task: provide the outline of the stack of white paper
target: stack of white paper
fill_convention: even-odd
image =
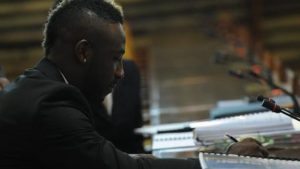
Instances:
[[[201,122],[194,124],[195,129],[194,132],[194,136],[197,144],[204,145],[211,141],[220,139],[224,139],[224,134],[228,133],[234,136],[247,135],[270,135],[275,134],[286,133],[296,131],[296,126],[299,125],[299,122],[293,120],[289,117],[285,115],[271,112],[266,112],[262,113],[258,113],[245,115],[237,116],[209,121]]]
[[[153,136],[152,141],[152,150],[170,149],[173,148],[181,148],[194,147],[196,146],[193,137],[193,133],[191,132],[185,132],[181,133],[171,133],[157,134]]]

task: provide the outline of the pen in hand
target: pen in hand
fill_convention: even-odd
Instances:
[[[238,141],[236,138],[228,134],[225,134],[225,136],[234,142],[237,143]]]

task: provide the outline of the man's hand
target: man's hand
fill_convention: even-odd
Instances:
[[[261,143],[254,139],[250,138],[247,138],[230,146],[227,151],[228,154],[233,154],[242,155],[251,156],[264,157],[268,157],[268,151],[263,147]]]

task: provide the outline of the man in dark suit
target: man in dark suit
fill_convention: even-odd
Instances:
[[[125,152],[130,153],[143,153],[143,137],[134,133],[134,129],[142,126],[143,124],[141,108],[140,76],[138,68],[136,64],[132,61],[128,60],[124,60],[123,64],[125,75],[124,77],[113,90],[112,94],[105,98],[105,102],[99,106],[99,111],[95,110],[95,122],[96,130],[103,136],[112,142],[116,147]],[[108,121],[105,123],[102,121]]]
[[[99,134],[103,136],[110,141],[119,149],[125,152],[130,153],[144,153],[143,144],[143,137],[134,133],[134,129],[143,126],[142,112],[140,93],[140,76],[138,68],[136,64],[132,61],[128,60],[124,60],[123,65],[126,76],[122,79],[114,89],[112,93],[107,96],[104,101],[109,100],[103,104],[101,103],[96,103],[92,106],[95,118],[95,128]],[[62,2],[62,0],[55,0],[52,9],[54,8]],[[110,104],[104,104],[108,102]]]

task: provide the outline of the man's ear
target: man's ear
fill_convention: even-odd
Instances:
[[[91,57],[92,53],[91,47],[88,41],[84,39],[83,39],[79,41],[78,41],[75,46],[75,56],[77,60],[81,63],[86,63],[89,59]]]

